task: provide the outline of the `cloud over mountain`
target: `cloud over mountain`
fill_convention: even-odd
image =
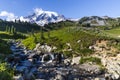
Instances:
[[[5,11],[1,11],[0,14],[1,17],[6,17],[6,20],[9,21],[13,21],[18,17],[14,15],[14,13],[9,12]]]

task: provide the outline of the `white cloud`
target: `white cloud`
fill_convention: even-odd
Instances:
[[[0,14],[1,17],[6,17],[6,20],[9,21],[16,21],[14,20],[18,17],[13,14],[15,13],[11,13],[6,11],[1,11]]]

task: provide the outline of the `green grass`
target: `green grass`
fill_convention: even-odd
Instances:
[[[6,63],[0,63],[0,80],[13,80],[13,75],[14,73],[12,69],[10,69]]]
[[[120,38],[119,35],[120,37],[120,28],[114,28],[116,29],[106,30],[102,31],[102,33],[103,33],[107,36],[114,38]]]
[[[11,34],[7,32],[0,31],[0,39],[8,40],[9,39],[25,39],[26,37],[26,35],[21,33]]]
[[[0,40],[0,54],[4,54],[4,55],[12,53],[11,52],[9,44],[6,43],[8,42],[1,39]]]
[[[31,36],[28,38],[24,40],[23,39],[23,44],[26,44],[24,45],[30,49],[33,49],[35,46],[35,44],[39,43],[43,44],[41,43],[47,43],[47,44],[52,46],[56,46],[58,49],[56,50],[57,52],[62,51],[62,50],[67,48],[66,43],[70,43],[73,50],[73,53],[80,53],[77,55],[81,55],[85,56],[83,55],[88,55],[92,53],[92,51],[88,49],[89,46],[93,44],[96,40],[100,38],[101,37],[96,36],[98,35],[91,34],[87,32],[82,30],[83,29],[72,27],[68,27],[66,28],[62,28],[58,30],[53,30],[49,32],[50,36],[48,36],[48,32],[44,32],[44,39],[41,39],[40,36],[41,34],[39,33],[34,35],[36,36],[32,37],[34,36]],[[77,41],[80,40],[80,41],[78,44]],[[68,55],[68,54],[69,53],[65,54]]]

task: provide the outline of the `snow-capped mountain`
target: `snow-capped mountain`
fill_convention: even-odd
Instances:
[[[44,26],[46,24],[50,23],[54,23],[62,21],[65,21],[66,20],[64,16],[62,15],[57,14],[59,13],[49,11],[45,11],[41,9],[37,8],[38,9],[35,9],[33,14],[26,17],[20,17],[21,22],[22,21],[26,21],[32,23],[37,23],[39,25]]]
[[[106,16],[101,17],[97,16],[91,16],[87,17],[84,17],[79,20],[79,22],[83,24],[86,23],[90,23],[90,25],[95,26],[102,26],[109,25],[109,20],[115,20],[117,19]]]

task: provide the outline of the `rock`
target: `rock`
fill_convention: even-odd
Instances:
[[[22,72],[26,69],[28,68],[25,66],[16,66],[16,71]]]
[[[30,73],[28,69],[27,68],[24,72],[23,77],[25,80],[35,80],[35,77],[31,71]]]
[[[116,57],[120,58],[120,53],[116,55],[118,56]]]
[[[64,62],[65,65],[70,65],[71,64],[71,60],[69,59],[65,59]]]
[[[34,53],[32,53],[28,55],[28,58],[31,59],[37,54]]]
[[[28,67],[32,66],[32,63],[28,60],[24,61],[21,61],[21,65]]]
[[[117,80],[120,79],[120,75],[116,73],[115,72],[112,76],[112,78],[113,80]]]
[[[37,50],[37,53],[45,52],[49,52],[48,53],[52,51],[54,49],[52,47],[47,45],[48,44],[42,45],[41,46],[39,42],[34,49],[36,52]]]
[[[42,58],[41,62],[46,62],[47,61],[48,62],[52,60],[54,60],[54,58],[53,54],[49,53],[50,54],[44,54]]]
[[[56,50],[58,48],[54,46],[53,45],[53,50]]]
[[[94,66],[92,65],[94,64],[78,65],[70,65],[72,61],[72,64],[79,64],[81,57],[73,57],[73,59],[64,59],[62,55],[60,54],[58,55],[57,53],[56,55],[51,53],[52,50],[56,49],[56,47],[52,47],[47,45],[48,44],[42,45],[40,45],[40,43],[37,44],[35,49],[33,50],[22,49],[23,47],[21,48],[16,46],[20,43],[17,44],[15,43],[14,47],[11,48],[14,48],[16,52],[17,51],[19,52],[18,54],[14,54],[7,59],[8,63],[15,68],[16,75],[20,74],[23,76],[16,76],[19,77],[15,80],[91,80],[95,78],[97,73],[97,77],[99,74],[98,74],[99,72],[98,67]],[[60,58],[61,56],[61,61],[63,61],[64,60],[64,63],[61,63],[63,62],[57,64],[57,58]],[[69,46],[70,46],[69,42],[68,45]],[[117,78],[117,74],[115,77]],[[89,78],[90,76],[91,78],[91,79]],[[82,67],[79,67],[80,66]]]
[[[73,57],[71,65],[72,64],[79,64],[80,62],[81,57]]]
[[[55,78],[55,80],[65,80],[65,79],[62,75],[58,74],[57,74]]]
[[[104,78],[96,78],[93,80],[107,80]]]
[[[78,40],[77,43],[80,43],[81,41],[82,40]]]
[[[37,50],[40,46],[42,44],[38,43],[34,49],[35,50]]]
[[[23,77],[24,76],[19,75],[18,76],[14,76],[13,79],[16,80],[24,80]]]
[[[111,80],[111,74],[106,73],[105,75],[105,79],[107,80]]]

